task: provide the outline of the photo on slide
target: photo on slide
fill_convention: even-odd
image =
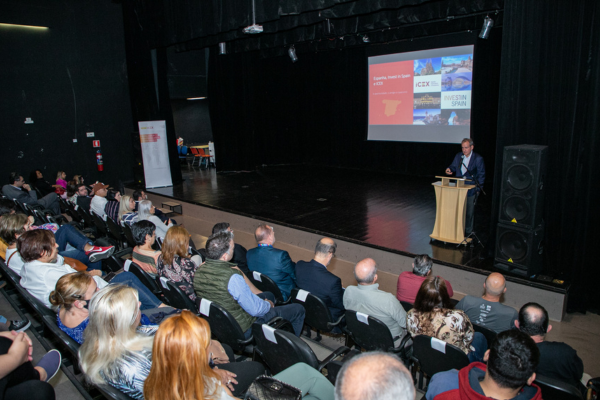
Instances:
[[[467,72],[473,72],[473,54],[468,54],[466,55],[447,56],[441,58],[441,68],[442,74],[447,74]]]
[[[414,60],[414,76],[438,75],[441,74],[441,57],[436,58],[420,59]]]
[[[441,109],[415,109],[413,112],[413,125],[442,125],[441,114]]]
[[[440,119],[443,125],[448,125],[457,126],[461,125],[466,126],[470,125],[471,110],[465,109],[454,109],[456,110],[448,109],[444,109],[446,110],[441,110],[441,114]]]
[[[430,93],[415,93],[413,103],[414,109],[436,109],[441,108],[441,92],[432,92]]]
[[[442,91],[464,91],[472,89],[472,73],[464,72],[463,73],[445,74],[442,76],[441,81]]]

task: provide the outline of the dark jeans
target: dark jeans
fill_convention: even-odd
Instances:
[[[64,257],[69,257],[80,261],[86,265],[89,270],[95,269],[100,270],[101,268],[101,261],[96,262],[94,263],[90,262],[89,258],[85,253],[85,245],[88,244],[92,245],[93,243],[87,237],[82,234],[71,225],[65,224],[60,227],[55,234],[55,239],[58,246],[59,254]],[[76,248],[75,250],[66,250],[67,243]]]
[[[243,398],[243,394],[254,380],[259,376],[265,374],[265,368],[261,363],[253,361],[235,362],[235,355],[231,347],[222,343],[222,345],[228,356],[230,362],[225,364],[217,364],[216,367],[233,373],[237,375],[236,379],[238,384],[234,386],[233,396],[236,397]]]
[[[47,400],[51,400],[55,399],[55,395],[53,387],[48,383],[39,381],[39,372],[35,369],[31,362],[26,362],[15,369],[0,380],[0,398],[8,400],[36,399]],[[0,355],[7,354],[9,349],[12,344],[12,340],[0,336]]]
[[[142,304],[140,307],[141,310],[156,308],[162,303],[132,272],[124,271],[114,276],[110,283],[118,283],[126,285],[135,289],[138,291],[139,300]]]
[[[61,214],[60,209],[60,205],[58,199],[58,195],[55,193],[51,193],[37,200],[38,204],[43,206],[46,209],[53,211],[55,215],[59,215]]]
[[[304,307],[298,304],[288,304],[288,305],[273,307],[264,315],[257,318],[256,323],[263,324],[276,317],[281,317],[291,323],[293,327],[296,337],[301,335],[304,323],[305,312]],[[269,292],[263,292],[257,297],[270,300],[274,303],[275,302],[275,298],[273,294]],[[248,338],[252,335],[252,328],[249,328],[245,333],[245,337]]]
[[[483,334],[479,332],[475,332],[473,340],[471,344],[476,350],[469,352],[468,357],[470,362],[478,361],[479,362],[483,362],[483,358],[488,346],[487,340]]]

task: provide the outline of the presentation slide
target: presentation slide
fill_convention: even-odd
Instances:
[[[460,143],[463,138],[470,137],[472,74],[473,70],[473,45],[453,47],[369,57],[369,111],[368,140],[416,142]]]

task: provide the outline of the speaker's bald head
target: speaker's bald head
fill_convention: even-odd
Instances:
[[[377,271],[376,263],[372,258],[367,258],[362,260],[357,263],[354,269],[354,274],[355,278],[359,284],[372,284],[375,278]]]

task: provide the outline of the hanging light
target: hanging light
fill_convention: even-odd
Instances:
[[[292,62],[294,62],[294,63],[298,61],[298,57],[297,57],[295,49],[293,45],[291,46],[290,46],[288,50],[288,54]]]
[[[224,42],[220,42],[219,45],[219,54],[221,55],[225,55],[227,54],[226,47],[226,43]]]
[[[487,39],[493,26],[494,26],[494,21],[488,16],[486,16],[483,23],[482,29],[479,35],[479,38],[486,39]]]
[[[365,34],[362,38],[363,42],[365,43],[369,43],[370,41],[369,37]]]

